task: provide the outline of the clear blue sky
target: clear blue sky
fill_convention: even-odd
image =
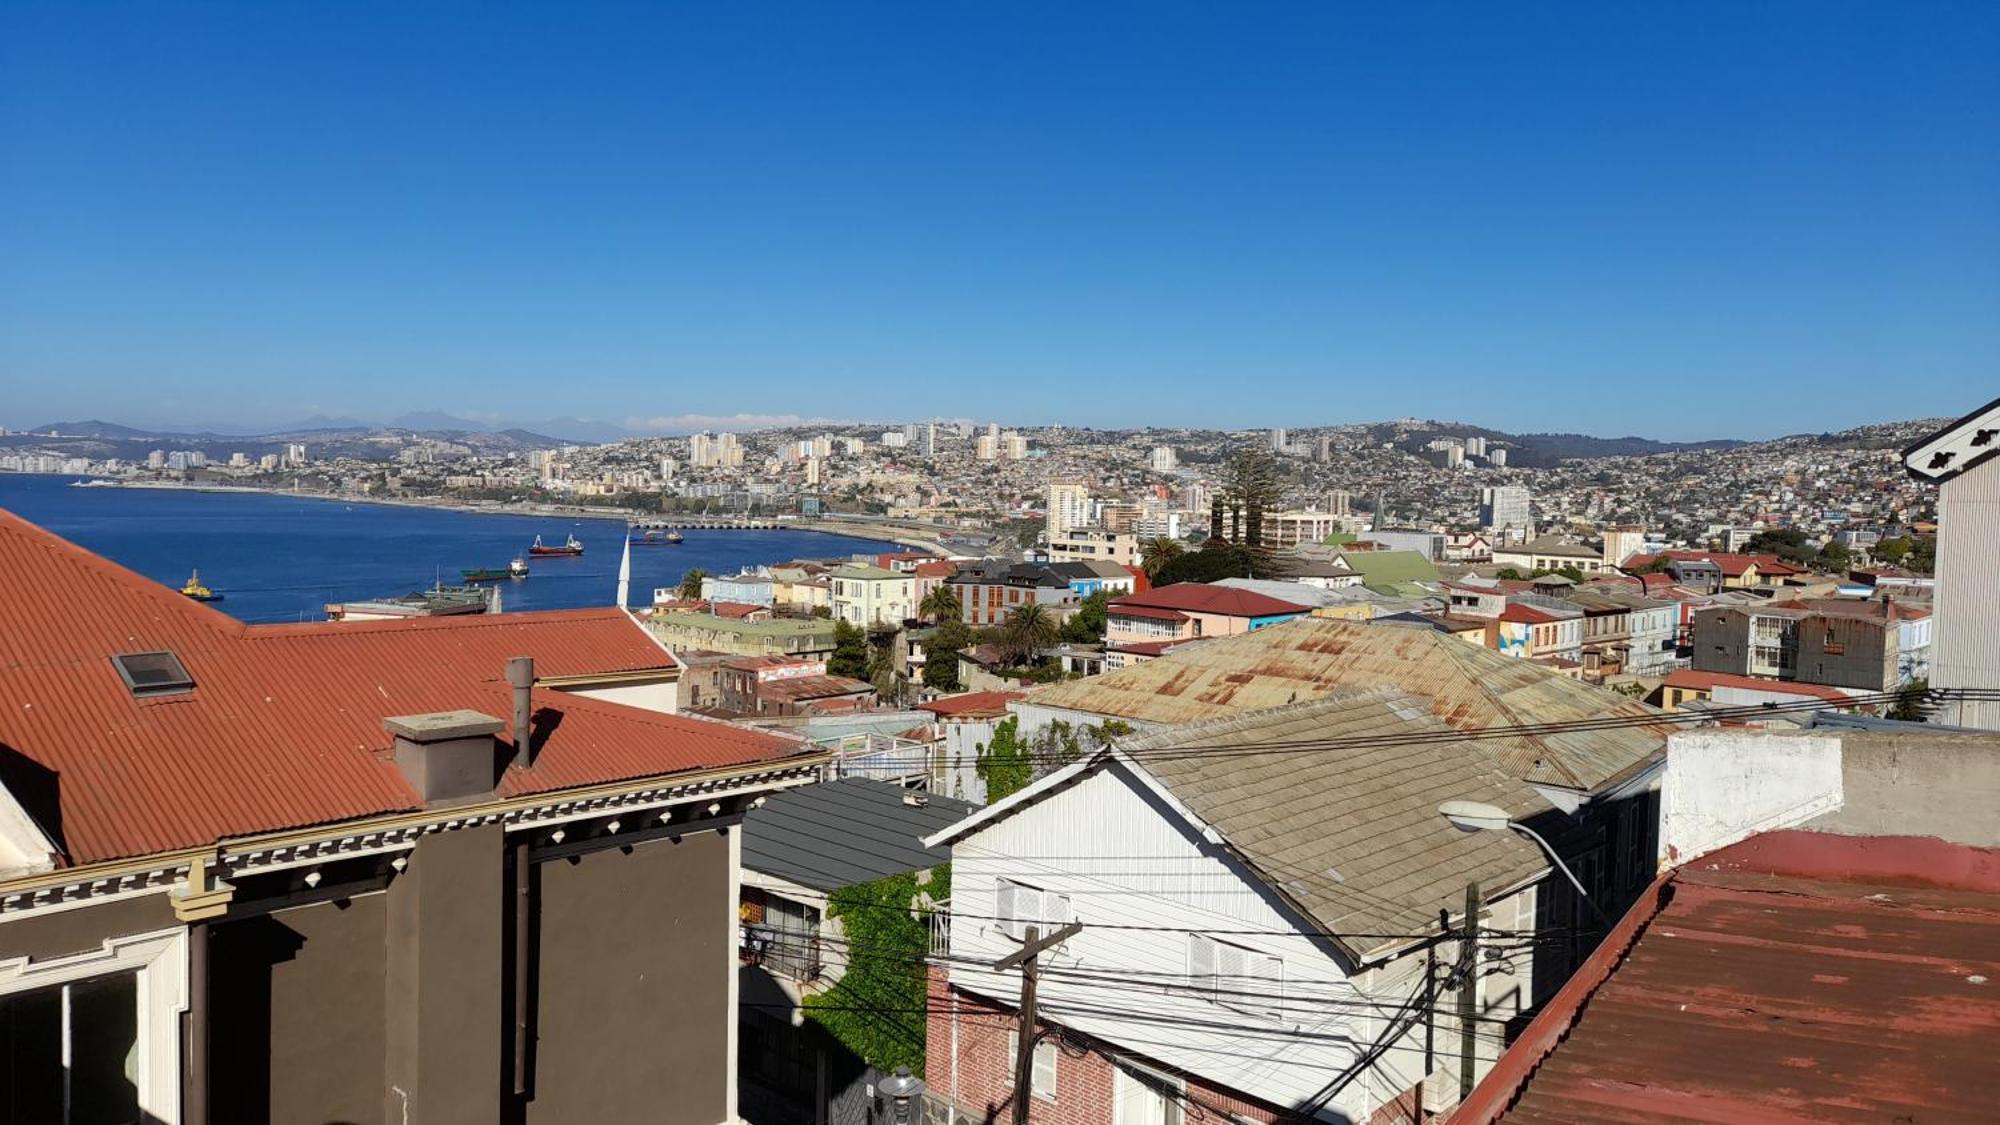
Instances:
[[[269,425],[317,413],[381,418],[419,409],[522,421],[567,416],[614,421],[739,413],[847,418],[971,416],[1023,423],[1293,425],[1420,414],[1495,426],[1672,437],[1755,436],[1966,410],[2000,391],[2000,3],[1966,4],[1048,4],[44,4],[13,0],[0,20],[0,424],[92,415],[144,425]]]

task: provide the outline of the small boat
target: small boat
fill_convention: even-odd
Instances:
[[[671,529],[666,536],[666,542],[673,545],[677,545],[683,542],[684,537],[678,529]]]
[[[461,571],[462,578],[468,582],[490,581],[523,578],[529,574],[529,568],[524,559],[517,557],[504,568],[479,568],[465,569]]]
[[[582,542],[570,533],[563,544],[555,545],[545,545],[539,534],[527,553],[531,556],[547,557],[552,556],[581,556],[584,550]]]
[[[633,545],[640,546],[655,546],[664,544],[669,541],[662,536],[661,532],[655,529],[650,529],[645,531],[640,535],[628,537],[628,541]]]
[[[189,579],[180,590],[183,595],[195,601],[202,602],[213,602],[223,600],[223,595],[214,591],[200,582],[198,569],[192,572]]]

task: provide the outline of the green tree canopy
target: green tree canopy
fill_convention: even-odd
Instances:
[[[692,568],[684,573],[679,585],[679,593],[683,600],[692,601],[700,598],[703,580],[709,576],[708,572],[700,568]]]
[[[1247,551],[1234,544],[1216,544],[1197,551],[1183,554],[1167,562],[1153,578],[1154,586],[1159,587],[1185,582],[1209,583],[1228,577],[1248,577],[1255,571],[1255,562]]]
[[[1162,536],[1149,539],[1141,546],[1141,562],[1142,568],[1150,578],[1156,578],[1160,570],[1174,559],[1186,553],[1186,546],[1178,540]]]
[[[870,1065],[888,1071],[900,1066],[922,1073],[926,1047],[926,957],[929,952],[929,926],[919,907],[921,894],[934,900],[949,897],[948,868],[933,869],[931,884],[921,886],[916,873],[904,873],[842,889],[830,895],[827,916],[841,919],[848,951],[848,965],[840,980],[824,993],[806,998],[804,1005],[807,1015]]]
[[[1107,621],[1107,607],[1111,592],[1105,589],[1100,589],[1087,596],[1063,623],[1059,633],[1059,640],[1075,644],[1095,643],[1103,640]]]
[[[1037,603],[1029,603],[1016,607],[1007,617],[1003,628],[1016,662],[1026,662],[1038,652],[1054,644],[1059,635],[1060,627],[1053,613],[1047,606]]]
[[[828,674],[861,679],[868,678],[870,655],[866,634],[860,628],[845,621],[836,619],[834,629],[834,649],[828,660]]]
[[[992,740],[977,747],[976,773],[984,784],[987,804],[992,804],[1027,786],[1033,778],[1033,762],[1030,746],[1018,736],[1018,717],[1011,716],[996,725]]]
[[[962,620],[963,606],[956,588],[940,582],[923,598],[918,608],[919,615],[924,619],[937,622]]]

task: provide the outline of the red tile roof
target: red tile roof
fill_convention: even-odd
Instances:
[[[760,614],[771,615],[773,611],[769,607],[752,603],[744,603],[724,601],[715,601],[710,603],[709,610],[714,616],[727,619],[746,619]]]
[[[1024,698],[1025,693],[1006,691],[983,691],[944,697],[917,705],[919,709],[927,711],[942,718],[955,718],[1003,715],[1007,713],[1007,703]]]
[[[917,577],[948,577],[958,572],[958,565],[948,560],[930,560],[918,563],[913,572]]]
[[[1255,617],[1306,613],[1311,607],[1285,601],[1249,590],[1195,583],[1177,583],[1141,593],[1130,594],[1113,600],[1108,604],[1111,611],[1123,611],[1133,606],[1242,617]]]
[[[54,797],[33,811],[75,864],[130,857],[214,843],[219,839],[416,809],[420,802],[386,754],[393,742],[381,725],[384,717],[468,708],[502,717],[512,712],[503,668],[513,655],[532,655],[543,678],[671,668],[671,657],[617,608],[483,616],[247,626],[0,510],[0,697],[0,775],[17,791],[24,773]],[[502,794],[534,792],[769,759],[796,751],[790,741],[544,689],[537,693],[537,724],[548,732],[531,771],[510,771]],[[188,694],[135,700],[123,685],[110,657],[150,650],[174,651],[196,683]]]
[[[1991,1046],[2000,1023],[2000,852],[1911,837],[1846,837],[1821,832],[1775,832],[1713,853],[1658,880],[1524,1032],[1454,1116],[1451,1125],[1498,1122],[1990,1121],[2000,1084]]]

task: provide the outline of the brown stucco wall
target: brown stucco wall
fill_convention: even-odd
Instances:
[[[325,902],[213,925],[212,946],[213,1120],[261,1125],[324,1125],[329,1122],[375,1125],[382,1121],[385,895],[369,894],[345,900],[345,905]]]
[[[732,951],[727,947],[735,908],[729,897],[729,840],[714,832],[687,833],[678,843],[665,840],[539,863],[539,927],[536,1061],[527,1121],[552,1125],[591,1121],[648,1121],[671,1125],[710,1125],[725,1118],[728,1075],[727,1028],[735,1017],[728,998]]]
[[[102,904],[0,920],[0,958],[26,957],[37,961],[100,948],[105,938],[164,930],[179,925],[165,892],[109,901]]]
[[[385,1050],[383,1116],[392,1122],[421,1122],[425,1125],[489,1125],[500,1118],[504,1031],[502,1013],[506,977],[502,957],[505,914],[503,831],[496,823],[428,834],[419,839],[406,870],[389,884],[385,925],[388,949],[382,1043]]]

